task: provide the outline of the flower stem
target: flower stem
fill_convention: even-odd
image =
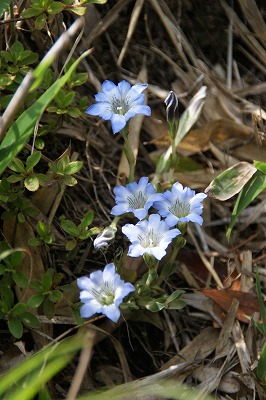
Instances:
[[[129,165],[129,174],[128,181],[129,183],[134,181],[135,171],[135,157],[132,149],[131,145],[128,138],[125,142],[124,149],[125,154],[127,158]]]

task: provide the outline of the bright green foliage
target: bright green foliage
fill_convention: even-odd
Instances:
[[[262,322],[260,322],[256,320],[254,320],[254,322],[256,326],[262,334],[266,337],[266,314],[264,301],[261,287],[260,283],[260,279],[258,271],[257,270],[256,277],[256,289],[258,297],[259,306],[261,317]],[[266,384],[266,342],[262,347],[256,371],[257,375],[261,382],[265,387]]]
[[[31,3],[30,7],[24,10],[22,14],[23,18],[26,18],[35,17],[35,27],[38,31],[39,30],[43,29],[46,23],[52,21],[55,15],[60,13],[65,9],[65,5],[63,3],[54,1],[52,0],[32,0]]]
[[[11,175],[7,178],[8,182],[14,183],[18,182],[23,181],[25,188],[30,191],[37,191],[40,185],[44,185],[48,179],[44,174],[36,173],[33,172],[33,168],[37,165],[40,160],[41,156],[41,152],[37,151],[30,155],[27,159],[25,165],[19,158],[14,158],[9,165],[9,169],[16,173]]]
[[[12,335],[16,338],[20,338],[23,333],[23,325],[34,328],[39,327],[39,321],[36,316],[27,310],[27,305],[19,302],[15,303],[13,288],[16,285],[22,288],[26,288],[29,284],[27,276],[19,269],[24,255],[21,251],[12,250],[6,242],[1,242],[0,245],[1,262],[0,267],[0,318],[7,318],[8,322],[8,327]]]
[[[31,246],[38,246],[42,244],[51,244],[53,243],[55,239],[53,235],[51,233],[51,229],[49,225],[45,225],[42,221],[38,221],[37,226],[36,224],[37,237],[30,238],[28,242]]]
[[[46,317],[50,319],[54,317],[55,313],[55,304],[63,298],[63,293],[58,287],[64,276],[62,273],[55,273],[54,269],[50,268],[42,277],[41,280],[35,280],[31,281],[30,286],[36,292],[28,301],[28,307],[38,307],[42,305]]]
[[[226,234],[228,241],[229,239],[234,225],[241,212],[246,209],[251,202],[266,188],[266,163],[254,161],[254,166],[246,162],[240,162],[224,171],[212,181],[205,191],[207,193],[212,197],[216,198],[223,201],[229,199],[235,194],[239,193],[233,210],[229,227]]]
[[[79,242],[87,239],[93,235],[95,235],[99,233],[101,228],[93,227],[89,229],[88,230],[88,226],[93,222],[94,215],[92,211],[88,211],[85,215],[81,221],[79,225],[75,225],[72,221],[65,219],[64,218],[61,222],[61,226],[64,231],[69,235],[69,238],[66,244],[66,250],[71,251],[75,249],[79,243]]]
[[[227,169],[215,178],[211,183],[206,189],[205,192],[212,197],[223,201],[228,199],[238,193],[256,172],[256,168],[248,162],[240,162]]]
[[[47,175],[51,180],[52,181],[57,181],[61,183],[63,183],[68,186],[74,186],[77,182],[77,181],[72,175],[77,173],[82,168],[83,164],[81,161],[75,161],[71,162],[69,158],[69,156],[64,156],[56,162],[52,163],[49,163],[49,172],[48,170]]]
[[[39,213],[38,209],[37,208],[32,206],[30,200],[27,199],[22,196],[18,197],[14,201],[10,202],[9,207],[7,210],[2,213],[2,219],[6,220],[11,217],[16,216],[19,222],[21,223],[25,222],[26,218],[29,217],[36,217]]]
[[[29,65],[36,63],[38,59],[38,55],[30,50],[25,50],[22,43],[18,41],[15,41],[9,50],[0,51],[0,62],[1,66],[0,83],[0,89],[3,90],[9,86],[9,90],[15,90],[21,82],[23,78],[29,70]],[[14,82],[14,85],[11,84]]]
[[[1,0],[0,9],[0,18],[6,10],[7,10],[8,6],[9,5],[11,0]]]
[[[229,227],[226,234],[228,240],[229,240],[233,227],[238,217],[243,210],[247,208],[250,203],[266,188],[266,174],[258,170],[257,170],[250,180],[247,182],[239,194],[237,199],[232,213],[231,220]]]

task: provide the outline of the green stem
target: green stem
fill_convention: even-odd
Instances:
[[[170,136],[171,142],[171,165],[169,173],[169,181],[171,184],[174,179],[174,176],[175,168],[177,164],[178,160],[178,157],[176,152],[175,139],[174,137]]]
[[[129,183],[134,181],[135,177],[135,165],[136,161],[132,148],[127,131],[123,130],[121,133],[121,134],[124,139],[124,152],[128,161],[129,165],[129,174],[128,181]]]

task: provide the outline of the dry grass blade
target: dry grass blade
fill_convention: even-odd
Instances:
[[[226,1],[221,0],[221,3],[229,17],[233,19],[235,31],[242,39],[245,42],[249,48],[263,64],[265,63],[266,55],[266,51],[256,39],[254,36],[244,24],[237,15],[232,8],[228,6],[225,2]]]
[[[133,9],[131,17],[125,42],[118,58],[117,65],[121,66],[123,59],[125,55],[132,36],[136,27],[137,22],[145,0],[137,0]]]

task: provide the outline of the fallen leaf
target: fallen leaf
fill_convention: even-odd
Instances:
[[[201,292],[206,296],[211,299],[225,311],[228,311],[232,303],[235,298],[239,301],[239,307],[237,313],[237,319],[245,323],[249,323],[249,319],[245,316],[251,317],[254,313],[259,312],[259,306],[257,297],[255,294],[233,290],[227,289],[223,290],[213,289],[202,289]]]

